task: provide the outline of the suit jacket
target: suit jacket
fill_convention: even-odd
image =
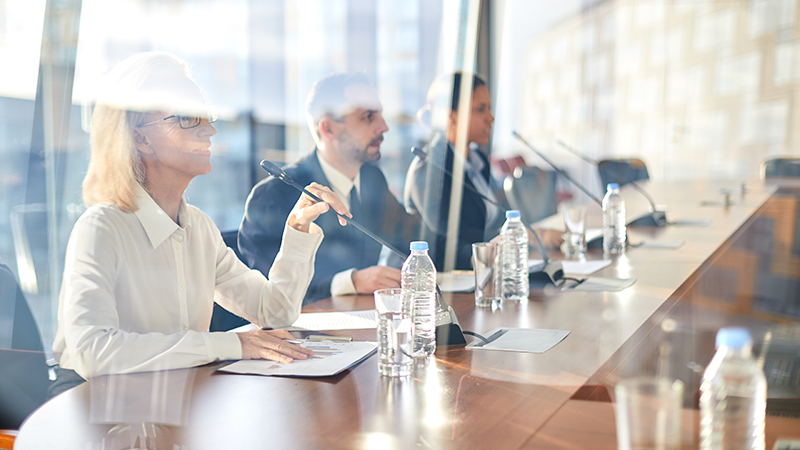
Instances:
[[[425,149],[429,159],[436,165],[429,164],[417,157],[412,161],[406,181],[404,200],[409,211],[418,211],[423,220],[422,240],[427,240],[431,248],[430,254],[438,270],[443,269],[452,183],[452,177],[444,172],[438,167],[444,167],[452,174],[454,158],[454,148],[448,143],[441,143]],[[464,179],[456,256],[456,270],[468,270],[472,269],[471,256],[472,252],[471,243],[482,242],[498,234],[504,220],[501,214],[487,229],[486,222],[487,213],[485,200],[466,186],[476,187],[465,173]],[[477,151],[484,164],[481,174],[492,187],[489,159],[481,152]],[[502,209],[507,208],[502,199],[498,199]]]
[[[247,200],[245,214],[239,230],[238,247],[247,265],[267,275],[280,247],[284,225],[289,214],[300,196],[300,192],[275,177],[267,177],[254,187]],[[351,268],[362,269],[377,264],[382,246],[352,226],[342,227],[332,209],[314,221],[323,229],[324,238],[316,254],[315,273],[305,297],[305,304],[326,298],[331,296],[330,285],[334,275]],[[407,251],[409,243],[419,232],[419,219],[408,214],[389,190],[385,177],[377,166],[365,163],[360,170],[360,193],[362,209],[360,213],[351,211],[355,220],[402,251]],[[319,163],[318,155],[315,151],[282,169],[299,184],[305,186],[313,182],[330,186]]]

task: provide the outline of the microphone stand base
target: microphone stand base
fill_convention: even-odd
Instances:
[[[636,219],[630,222],[627,226],[654,227],[664,227],[668,225],[665,211],[654,211]]]
[[[436,329],[435,327],[436,343],[437,346],[452,345],[466,344],[466,340],[452,307],[448,306],[446,311],[437,311],[436,318]]]
[[[563,267],[561,261],[550,260],[548,263],[542,266],[531,268],[534,270],[529,273],[529,281],[538,285],[545,284],[554,284],[564,276]]]
[[[642,227],[664,227],[669,225],[665,211],[654,211],[637,218],[628,223],[627,226]],[[603,248],[603,237],[601,233],[599,237],[586,242],[587,249]]]

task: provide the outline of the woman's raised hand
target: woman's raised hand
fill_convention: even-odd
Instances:
[[[318,218],[322,214],[332,208],[339,214],[352,218],[353,217],[336,194],[328,188],[317,183],[312,183],[304,188],[324,201],[319,203],[305,194],[301,195],[287,219],[287,224],[291,227],[299,231],[308,232],[310,223]],[[342,226],[346,225],[347,221],[339,216],[339,221]]]

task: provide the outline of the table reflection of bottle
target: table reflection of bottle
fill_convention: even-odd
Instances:
[[[196,369],[183,369],[166,371],[111,375],[94,378],[90,382],[90,422],[94,424],[114,424],[102,440],[91,447],[106,450],[171,450],[175,448],[182,448],[174,431],[187,423],[191,396]]]
[[[375,399],[375,409],[365,430],[365,436],[371,441],[383,444],[381,448],[428,448],[436,442],[449,436],[449,423],[452,416],[452,405],[443,405],[441,397],[441,371],[437,369],[434,358],[416,358],[411,378],[379,377]]]

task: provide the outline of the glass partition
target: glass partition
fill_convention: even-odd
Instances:
[[[0,75],[0,175],[0,264],[4,264],[3,288],[7,289],[6,273],[17,274],[19,283],[28,295],[31,310],[37,316],[50,319],[52,287],[48,262],[51,258],[47,242],[47,208],[43,168],[47,155],[35,123],[41,124],[41,109],[37,102],[37,84],[42,46],[46,1],[26,2],[5,2],[0,5],[0,56],[6,68]],[[4,296],[2,310],[15,311],[14,299]],[[12,338],[10,319],[0,325],[6,338]],[[39,183],[32,187],[28,181],[32,177],[39,178]],[[3,339],[0,348],[10,347],[10,342]]]
[[[327,0],[205,1],[91,0],[50,3],[43,1],[0,4],[3,37],[0,46],[4,60],[16,68],[0,75],[0,151],[4,162],[0,171],[0,243],[0,260],[15,273],[38,321],[45,347],[51,346],[56,327],[56,308],[66,245],[72,226],[84,209],[80,187],[87,169],[93,100],[99,81],[116,63],[135,53],[154,50],[169,51],[188,62],[207,99],[219,112],[212,149],[212,173],[192,181],[186,193],[187,200],[208,214],[223,232],[236,230],[241,222],[246,198],[253,186],[267,175],[257,165],[262,158],[289,164],[315,148],[305,120],[304,103],[312,84],[330,72],[363,71],[375,86],[381,98],[388,127],[379,163],[394,194],[401,199],[412,146],[421,146],[430,139],[430,132],[417,121],[417,112],[426,102],[426,91],[439,72],[453,68],[452,56],[464,38],[459,14],[443,14],[444,10],[464,11],[468,1]],[[42,52],[52,55],[59,64],[39,63]],[[34,119],[36,108],[43,108],[41,119]]]
[[[521,0],[302,0],[174,0],[159,2],[144,0],[44,2],[40,1],[0,3],[0,54],[12,69],[0,73],[0,261],[11,268],[24,290],[48,346],[56,329],[54,315],[67,237],[82,210],[81,183],[86,172],[93,88],[104,74],[119,61],[139,51],[166,50],[190,62],[194,76],[220,114],[212,149],[213,172],[193,180],[186,193],[188,200],[208,214],[222,231],[236,230],[242,218],[245,200],[253,185],[267,175],[256,164],[263,158],[289,164],[315,147],[304,116],[304,100],[313,82],[334,71],[362,71],[372,80],[381,98],[388,127],[379,163],[394,195],[403,199],[412,146],[423,148],[437,137],[446,142],[451,96],[424,125],[417,115],[428,103],[427,92],[438,75],[461,71],[466,77],[479,71],[481,37],[488,36],[491,65],[480,75],[489,75],[490,110],[496,117],[488,144],[481,144],[496,183],[511,175],[515,166],[551,168],[511,135],[515,130],[593,191],[603,192],[597,169],[587,161],[634,156],[645,161],[651,179],[673,181],[708,178],[743,180],[757,177],[762,160],[779,155],[798,156],[795,94],[799,81],[797,4],[795,0],[709,1],[627,0],[550,2]],[[447,214],[445,270],[455,266],[461,189],[455,189]],[[587,200],[577,189],[558,177],[552,203],[569,198]],[[463,121],[451,144],[465,156],[470,141]],[[472,104],[471,89],[459,89],[462,107]],[[455,166],[453,184],[463,183],[465,171]],[[584,155],[586,160],[565,149],[559,141]],[[485,22],[479,17],[487,11],[496,14]]]

